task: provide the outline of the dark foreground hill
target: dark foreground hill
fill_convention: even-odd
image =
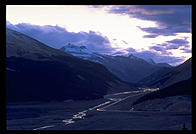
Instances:
[[[36,40],[18,32],[8,29],[7,28],[6,35],[6,45],[7,57],[6,61],[7,83],[7,101],[26,101],[55,100],[78,99],[94,99],[102,97],[108,92],[117,92],[123,90],[128,90],[131,88],[126,84],[121,81],[100,64],[80,59],[55,49],[51,48],[40,42]]]
[[[163,98],[175,96],[177,96],[181,95],[179,96],[190,95],[191,97],[192,93],[192,77],[188,79],[183,81],[178,82],[170,86],[154,92],[148,94],[144,96],[143,96],[133,103],[133,105],[144,102],[145,101],[150,100]]]
[[[156,71],[139,82],[141,84],[145,85],[149,87],[155,87],[164,88],[178,82],[188,79],[192,76],[192,58],[189,58],[188,60],[181,64],[175,67],[171,68],[162,68],[157,71]]]

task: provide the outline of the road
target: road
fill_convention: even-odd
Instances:
[[[127,113],[131,113],[129,114],[134,115],[139,116],[137,115],[147,116],[151,115],[156,116],[162,116],[167,115],[165,116],[172,115],[178,116],[185,115],[192,115],[192,113],[182,112],[169,112],[151,111],[135,111],[133,107],[130,107],[129,110],[127,110],[117,109],[118,105],[124,104],[128,105],[126,103],[127,99],[128,101],[129,106],[139,97],[150,92],[156,91],[156,89],[151,89],[153,90],[147,89],[149,90],[145,89],[144,90],[136,91],[123,92],[112,94],[105,95],[105,97],[104,98],[108,100],[105,102],[95,106],[89,108],[85,110],[81,111],[76,114],[73,114],[72,118],[62,120],[62,122],[65,126],[66,125],[72,124],[80,120],[85,120],[85,117],[89,114],[87,113],[91,111],[104,112],[114,112]],[[47,130],[48,128],[52,129],[51,128],[59,127],[55,124],[51,124],[43,126],[33,129],[34,130]]]
[[[62,124],[63,122],[65,126],[66,125],[74,123],[78,120],[80,120],[84,119],[87,114],[87,112],[94,110],[99,111],[112,112],[110,111],[121,112],[131,112],[129,111],[110,110],[105,110],[106,108],[111,107],[111,106],[121,102],[131,97],[137,96],[142,94],[146,94],[146,93],[151,91],[149,90],[143,89],[145,90],[133,91],[122,92],[111,94],[106,95],[103,97],[109,101],[107,101],[105,102],[100,104],[93,107],[88,108],[87,110],[81,111],[76,114],[73,114],[72,118],[62,120]],[[55,127],[57,125],[53,124],[49,124],[51,125],[40,126],[42,127],[35,128],[32,130],[42,130]],[[123,96],[126,95],[125,97]]]

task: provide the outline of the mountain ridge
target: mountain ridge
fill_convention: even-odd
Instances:
[[[178,66],[171,68],[163,68],[153,73],[145,78],[138,83],[143,84],[147,86],[154,86],[162,88],[166,87],[173,84],[174,83],[190,78],[192,74],[192,58],[190,58],[183,63]]]
[[[60,49],[60,50],[73,55],[74,56],[87,60],[99,63],[105,66],[108,70],[114,74],[119,78],[124,81],[131,83],[136,83],[140,80],[149,75],[160,68],[161,68],[166,65],[153,63],[149,63],[143,59],[141,58],[139,58],[131,54],[129,56],[115,55],[117,56],[99,54],[91,51],[87,48],[83,49],[79,48],[82,46],[76,46],[72,44],[69,44],[61,48]],[[165,67],[169,67],[168,65]],[[121,68],[118,67],[121,66]]]
[[[105,68],[103,65],[86,60],[81,59],[53,48],[51,48],[44,44],[21,33],[8,29],[7,28],[6,37],[7,37],[6,42],[7,60],[6,58],[7,86],[7,101],[16,101],[49,100],[81,99],[94,99],[101,98],[108,92],[112,92],[125,91],[130,90],[130,85],[124,83]],[[113,85],[117,84],[117,86]]]
[[[173,84],[167,87],[156,91],[145,95],[143,96],[133,103],[133,105],[137,105],[136,104],[144,102],[144,101],[157,99],[169,97],[181,95],[183,96],[186,95],[192,95],[192,77],[190,77],[190,78]]]

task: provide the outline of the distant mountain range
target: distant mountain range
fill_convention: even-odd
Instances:
[[[131,54],[127,56],[121,56],[103,55],[95,53],[89,50],[84,46],[77,46],[70,44],[69,44],[59,49],[66,53],[83,59],[88,60],[99,63],[103,65],[114,74],[121,79],[125,81],[130,82],[139,83],[137,84],[141,86],[152,87],[158,87],[161,89],[159,90],[145,95],[137,100],[133,105],[150,100],[172,97],[174,100],[176,96],[182,96],[186,95],[191,96],[192,94],[192,58],[189,59],[179,66],[173,67],[166,63],[156,63],[151,59],[145,60],[141,58],[135,56]],[[171,103],[173,102],[169,102],[170,98],[167,103]],[[154,102],[153,100],[152,103]]]
[[[164,63],[156,63],[152,60],[147,61],[131,54],[127,56],[120,56],[105,55],[90,51],[86,46],[78,46],[71,44],[66,45],[59,50],[50,47],[32,38],[14,30],[6,29],[6,54],[7,58],[6,60],[7,82],[7,100],[10,101],[54,100],[77,99],[94,99],[103,97],[106,93],[114,93],[137,89],[136,85],[129,83],[135,83],[142,86],[153,87],[157,87],[161,88],[160,92],[160,96],[168,95],[174,93],[178,94],[177,87],[186,87],[187,82],[185,82],[185,86],[178,84],[185,80],[189,80],[192,76],[192,58],[191,58],[182,64],[176,67],[172,67]],[[179,89],[181,90],[186,91],[183,89]]]
[[[171,66],[169,64],[165,63],[155,63],[152,59],[149,62],[135,56],[131,54],[128,56],[116,56],[99,54],[91,51],[86,48],[86,46],[77,46],[69,43],[69,44],[59,49],[63,51],[65,51],[64,52],[83,59],[88,60],[102,64],[110,71],[122,80],[128,82],[132,83],[136,83],[144,78],[148,76],[154,72],[159,70],[162,68],[171,68]]]
[[[20,24],[16,25],[12,25],[11,23],[7,22],[7,27],[22,33],[42,42],[49,46],[51,46],[55,48],[57,48],[61,47],[60,51],[61,50],[67,53],[77,57],[99,63],[103,65],[111,72],[119,78],[124,81],[131,83],[137,83],[146,77],[159,70],[163,67],[169,68],[171,67],[169,64],[165,63],[155,63],[149,54],[148,56],[135,53],[131,53],[127,55],[122,55],[122,53],[120,52],[113,55],[108,55],[100,54],[98,50],[95,51],[91,46],[94,46],[88,44],[97,44],[99,42],[92,40],[89,43],[87,37],[82,35],[88,35],[88,33],[82,34],[72,34],[67,31],[63,28],[56,26],[45,26],[33,25],[25,23]],[[79,37],[82,42],[82,44],[78,39]],[[77,39],[73,40],[72,36]],[[69,44],[64,46],[63,47],[64,44]],[[102,39],[100,35],[100,39]]]
[[[7,29],[6,32],[6,51],[7,57],[6,61],[7,83],[7,101],[34,101],[46,100],[44,101],[53,100],[80,99],[94,99],[102,97],[109,92],[117,92],[130,90],[130,85],[123,82],[106,69],[103,65],[93,62],[81,59],[65,53],[59,50],[50,47],[36,40],[21,33],[17,32],[13,30]]]

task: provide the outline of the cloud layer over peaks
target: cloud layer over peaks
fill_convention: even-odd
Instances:
[[[14,25],[10,24],[12,23],[7,22],[7,28],[9,28],[18,31],[34,38],[54,48],[60,48],[68,44],[69,43],[80,46],[82,45],[86,46],[90,50],[102,53],[109,53],[113,51],[113,48],[111,48],[110,43],[110,42],[107,37],[105,37],[100,34],[93,31],[85,32],[80,32],[76,33],[72,32],[69,32],[64,28],[58,26],[54,26],[46,25],[44,26],[34,25],[26,23],[22,23]]]

